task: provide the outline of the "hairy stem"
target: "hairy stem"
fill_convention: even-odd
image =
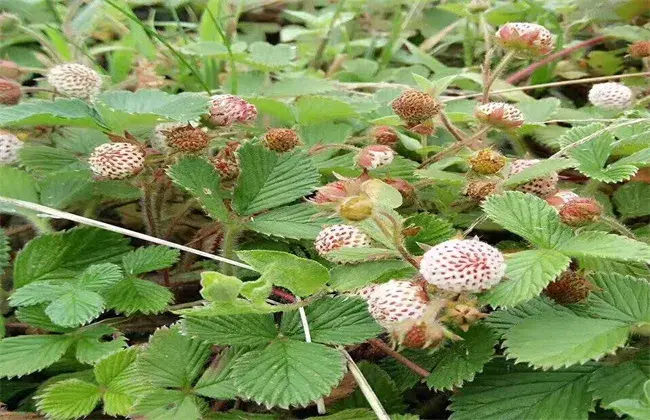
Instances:
[[[600,221],[604,222],[605,224],[613,230],[622,235],[632,239],[637,239],[636,235],[627,226],[616,219],[608,216],[604,215],[600,217]]]
[[[423,377],[428,377],[431,373],[414,362],[410,360],[398,352],[394,350],[383,341],[379,339],[375,338],[369,340],[369,343],[376,348],[382,351],[386,354],[392,357],[400,363],[407,367],[412,371],[417,374]]]
[[[462,142],[467,138],[465,134],[452,123],[444,111],[440,113],[440,118],[442,122],[445,127],[456,140]]]
[[[490,130],[490,127],[484,127],[473,135],[465,140],[455,143],[451,145],[434,155],[428,158],[419,165],[418,168],[424,168],[430,164],[438,161],[442,159],[448,155],[457,151],[461,149],[465,146],[471,144],[475,140],[479,138]]]
[[[224,225],[223,237],[221,247],[221,254],[224,259],[230,260],[234,259],[238,239],[240,231],[239,227],[231,225]],[[221,264],[221,271],[223,274],[230,275],[232,274],[232,266],[224,261]]]
[[[483,102],[488,102],[491,89],[494,83],[505,69],[510,62],[514,58],[516,51],[509,51],[501,60],[500,62],[494,70],[494,71],[487,73],[489,74],[483,88],[483,96],[482,98]]]
[[[392,239],[397,251],[399,252],[403,259],[417,269],[419,269],[419,263],[408,251],[404,246],[399,224],[389,213],[381,213],[381,215],[373,215],[373,220],[378,227],[379,227],[383,234]],[[386,225],[384,221],[379,217],[381,216],[385,217],[391,221],[393,225],[392,229]]]

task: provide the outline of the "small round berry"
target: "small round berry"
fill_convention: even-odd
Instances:
[[[372,129],[370,134],[372,139],[374,143],[385,146],[394,147],[398,143],[399,137],[396,131],[392,127],[388,126],[377,126]]]
[[[633,103],[634,95],[631,89],[624,85],[616,82],[608,82],[593,85],[589,92],[588,97],[591,104],[599,108],[610,110],[622,110],[630,107]]]
[[[123,179],[137,174],[142,171],[144,167],[145,155],[142,149],[136,145],[129,143],[105,143],[95,148],[89,157],[88,162],[93,173],[98,177],[116,180]]]
[[[516,51],[520,56],[540,56],[548,54],[553,50],[555,46],[552,34],[544,27],[538,24],[523,22],[517,22],[513,23],[508,23],[500,27],[496,34],[496,41],[503,49]]]
[[[524,117],[520,110],[514,106],[510,104],[499,102],[491,102],[477,106],[475,110],[475,116],[479,121],[497,128],[506,129],[517,128],[523,125],[524,121]]]
[[[407,90],[392,102],[392,110],[403,120],[410,123],[420,123],[437,115],[442,109],[441,105],[434,97],[427,93],[416,90]]]
[[[235,123],[246,123],[254,121],[258,116],[257,108],[252,104],[237,96],[228,94],[223,94],[219,95],[215,95],[211,97],[211,106],[209,111],[211,123],[217,126],[229,126]]]
[[[545,201],[558,211],[566,204],[572,200],[581,198],[579,195],[571,191],[565,190],[561,190],[552,195],[545,197]]]
[[[576,227],[591,223],[599,219],[602,213],[602,207],[594,198],[575,198],[566,203],[559,211],[560,218],[565,223],[571,226]]]
[[[17,79],[21,76],[22,71],[19,65],[13,61],[5,60],[0,60],[0,77],[11,79]]]
[[[643,58],[650,57],[650,40],[646,40],[640,41],[635,42],[630,45],[628,50],[631,56],[635,58]]]
[[[87,100],[91,100],[99,94],[102,86],[102,80],[100,75],[94,70],[84,65],[75,63],[69,63],[67,64],[61,64],[54,67],[48,72],[47,77],[48,83],[58,92],[71,97]]]
[[[420,274],[430,283],[442,290],[456,293],[467,292],[478,292],[488,289],[501,281],[505,274],[506,264],[501,252],[488,244],[475,240],[461,240],[455,239],[444,242],[433,247],[424,254],[420,266]]]
[[[580,302],[586,299],[590,293],[594,288],[593,284],[591,283],[580,274],[572,270],[567,270],[555,281],[549,284],[544,290],[544,294],[560,304],[571,304]]]
[[[420,319],[424,316],[430,300],[425,289],[422,284],[406,280],[391,280],[385,283],[372,285],[372,289],[365,293],[359,292],[362,297],[367,296],[369,311],[375,320],[386,329],[396,324],[409,320],[416,320]]]
[[[371,145],[363,148],[358,154],[356,158],[357,165],[362,168],[369,170],[388,165],[394,160],[395,152],[390,147],[381,145]]]
[[[557,192],[557,185],[559,178],[557,173],[553,173],[544,177],[534,179],[518,187],[517,190],[535,195],[539,197],[544,198]],[[510,169],[509,176],[515,175],[532,166],[540,162],[540,160],[534,159],[528,160],[522,159],[512,162]]]
[[[190,124],[184,124],[182,125],[162,130],[167,145],[172,148],[184,152],[195,152],[205,149],[209,143],[209,138],[207,134],[202,128],[194,127]]]
[[[22,148],[24,144],[18,137],[11,133],[6,131],[0,130],[0,165],[10,164],[16,162],[18,159],[18,151]]]
[[[273,151],[281,153],[290,151],[301,144],[300,138],[294,130],[285,128],[271,128],[266,133],[264,137],[264,143],[267,148]]]
[[[165,134],[166,131],[181,127],[185,125],[184,123],[176,122],[167,122],[158,124],[154,128],[153,133],[150,139],[151,143],[151,147],[158,151],[162,153],[166,153],[170,151],[170,147],[167,141],[167,138]]]
[[[471,168],[474,172],[485,175],[494,174],[502,170],[506,163],[506,158],[499,153],[488,148],[479,151],[472,155],[469,160]]]
[[[317,251],[320,256],[332,262],[340,262],[329,253],[333,251],[344,248],[367,248],[371,246],[371,238],[355,226],[345,225],[333,225],[322,230],[317,237],[314,244]]]
[[[465,190],[464,194],[473,200],[478,202],[482,202],[484,200],[489,196],[493,194],[497,191],[497,183],[493,181],[481,180],[476,180],[468,184]]]
[[[0,104],[5,105],[13,105],[18,104],[22,95],[21,86],[17,83],[5,78],[0,78]]]
[[[237,151],[241,146],[241,144],[237,142],[228,142],[225,148],[221,149],[212,160],[212,163],[223,181],[231,181],[237,178],[240,172],[240,165],[237,153]]]

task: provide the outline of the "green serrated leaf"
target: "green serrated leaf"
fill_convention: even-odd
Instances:
[[[295,58],[295,51],[292,46],[284,44],[272,45],[266,42],[253,42],[249,47],[250,56],[245,59],[246,63],[256,68],[267,72],[280,69],[292,65],[292,62]]]
[[[64,149],[38,145],[30,145],[24,147],[19,151],[20,161],[23,166],[29,171],[41,176],[63,170],[79,168],[81,164],[80,160],[71,152]]]
[[[575,165],[574,161],[570,159],[547,159],[533,165],[514,175],[508,177],[503,183],[503,187],[514,187],[525,183],[537,178],[543,177],[571,167]]]
[[[0,196],[37,203],[39,203],[39,194],[38,185],[35,178],[26,172],[17,168],[5,165],[0,166]],[[19,213],[34,214],[33,212],[17,209],[13,206],[4,204],[0,204],[0,213]]]
[[[180,252],[175,249],[169,248],[165,246],[151,246],[139,248],[123,256],[122,261],[122,265],[126,273],[130,275],[135,275],[168,268],[175,264],[179,258]]]
[[[48,302],[48,303],[62,295],[67,291],[64,285],[58,284],[54,284],[50,282],[34,282],[22,287],[18,289],[11,295],[9,300],[13,306],[28,306]]]
[[[11,337],[0,340],[0,354],[2,354],[2,358],[0,358],[0,377],[7,377],[22,376],[34,372],[39,371],[53,364],[61,358],[73,342],[69,337],[62,335],[25,335],[23,336]]]
[[[136,400],[142,393],[147,391],[146,386],[139,381],[136,375],[136,365],[137,349],[132,347],[115,353],[99,361],[94,368],[94,374],[98,384],[105,389],[102,397],[104,405],[104,412],[109,415],[114,416],[120,415],[125,416],[129,414]]]
[[[419,228],[419,231],[414,235],[406,237],[405,244],[410,252],[420,255],[424,252],[417,243],[433,246],[452,238],[451,237],[456,233],[452,223],[435,215],[428,213],[420,213],[403,221],[406,228]]]
[[[40,183],[40,200],[41,204],[51,207],[62,209],[85,200],[94,195],[93,188],[92,175],[88,169],[51,173],[43,178]]]
[[[218,272],[201,272],[201,295],[206,299],[215,302],[233,302],[239,295],[244,284],[241,280],[235,277],[222,274]]]
[[[229,315],[210,317],[199,317],[185,316],[182,324],[184,333],[189,336],[212,344],[221,345],[229,345],[258,347],[266,345],[279,335],[272,316],[268,314],[241,314],[239,315]]]
[[[98,323],[86,327],[78,334],[76,343],[75,356],[79,362],[87,364],[94,364],[99,360],[122,349],[126,346],[126,337],[122,336],[109,340],[108,337],[115,334],[117,330],[111,327]]]
[[[567,240],[558,246],[557,250],[571,257],[593,257],[626,261],[650,262],[650,245],[631,239],[622,236],[596,231],[587,231]]]
[[[105,305],[104,299],[98,294],[94,292],[77,288],[70,288],[67,292],[58,297],[54,300],[46,307],[45,312],[55,324],[66,327],[73,327],[86,324],[103,313]]]
[[[621,322],[603,319],[585,318],[575,315],[555,313],[542,313],[525,319],[508,330],[505,334],[508,358],[516,358],[518,362],[525,362],[537,367],[545,368],[558,368],[599,358],[614,351],[626,342],[630,329],[629,325]]]
[[[76,285],[81,288],[96,292],[100,292],[116,284],[120,280],[122,279],[122,272],[119,266],[111,263],[104,264],[96,264],[89,267],[81,273],[81,274],[76,280]]]
[[[309,159],[301,152],[287,153],[279,155],[259,145],[246,144],[240,148],[238,152],[241,168],[241,173],[234,192],[233,207],[240,215],[251,215],[260,211],[289,203],[308,194],[314,190],[318,184],[319,174]]]
[[[214,167],[206,160],[197,156],[187,156],[170,167],[167,171],[168,176],[178,185],[192,194],[199,202],[209,216],[218,221],[225,221],[228,217],[229,213],[220,196],[220,178]]]
[[[170,420],[174,419],[193,420],[198,420],[203,418],[202,413],[206,408],[205,403],[198,397],[181,390],[167,389],[156,389],[141,396],[138,399],[135,406],[132,411],[131,415],[143,416],[149,420]]]
[[[524,238],[533,244],[543,248],[556,248],[571,238],[573,233],[569,227],[561,223],[558,213],[542,199],[532,195],[519,192],[510,191],[500,195],[491,195],[484,203],[482,207],[487,215],[494,221],[508,230]]]
[[[221,353],[210,365],[195,385],[194,390],[197,394],[210,398],[222,400],[233,399],[238,395],[238,391],[234,384],[233,367],[240,356],[246,352],[244,351],[231,348],[224,349]]]
[[[343,358],[338,351],[320,344],[302,342],[290,340],[278,340],[261,350],[255,350],[247,353],[238,359],[233,369],[233,374],[237,388],[244,397],[265,405],[269,407],[276,406],[287,408],[291,406],[305,405],[312,401],[330,393],[331,389],[342,379],[345,366]]]
[[[566,369],[551,371],[535,371],[522,365],[509,363],[495,358],[472,383],[465,385],[461,391],[452,397],[453,402],[449,407],[453,412],[451,420],[472,420],[479,418],[486,420],[517,420],[521,419],[552,420],[561,419],[586,420],[592,405],[592,396],[588,388],[588,381],[595,367],[591,365],[576,365]]]
[[[40,396],[36,405],[39,411],[53,418],[60,419],[72,419],[89,415],[94,409],[99,402],[102,394],[97,385],[88,382],[73,378],[68,380],[60,381],[48,386]]]
[[[650,285],[648,281],[614,273],[605,273],[601,272],[592,274],[589,279],[597,289],[590,293],[588,299],[588,313],[598,317],[635,324],[644,323],[650,323]]]
[[[506,309],[501,309],[493,312],[483,322],[502,335],[506,333],[509,329],[518,324],[527,318],[538,314],[547,313],[571,313],[571,310],[554,302],[551,299],[544,296],[531,299],[512,308]]]
[[[644,396],[644,384],[650,380],[650,353],[641,351],[632,359],[619,364],[601,367],[595,371],[590,380],[590,389],[594,394],[594,398],[601,399],[602,405],[606,407],[618,400],[623,399],[642,399]]]
[[[390,261],[380,261],[366,262],[355,265],[338,265],[330,270],[331,281],[329,282],[332,287],[339,291],[348,291],[360,288],[378,280],[388,278],[410,277],[415,271],[411,265],[401,260],[394,260]]]
[[[278,208],[254,217],[245,224],[250,229],[266,235],[294,239],[305,239],[314,240],[325,225],[336,223],[338,219],[319,214],[320,212],[316,207],[310,204],[302,203]]]
[[[367,309],[367,303],[363,300],[358,298],[338,296],[339,297],[326,297],[311,304],[305,308],[312,340],[319,343],[349,345],[363,342],[380,334],[382,330],[369,313]],[[281,331],[283,335],[299,340],[304,340],[304,332],[298,311],[286,312],[282,318]]]
[[[650,184],[639,182],[629,182],[617,189],[613,195],[613,201],[617,210],[623,218],[629,218],[640,217],[650,215],[650,200],[647,199],[650,197]]]
[[[164,311],[169,304],[173,301],[173,295],[167,288],[149,281],[130,277],[122,280],[105,293],[107,307],[115,310],[119,313],[130,315],[136,312],[140,312],[144,314],[158,313]]]
[[[481,301],[493,306],[510,307],[518,304],[538,295],[544,288],[565,270],[569,267],[571,260],[570,258],[556,251],[550,250],[530,250],[516,253],[508,256],[505,279],[490,289],[481,296]]]
[[[72,126],[94,128],[101,128],[99,117],[95,110],[89,106],[86,102],[78,99],[55,99],[54,101],[48,100],[38,100],[30,102],[26,102],[15,106],[0,108],[0,126],[52,125],[57,125]]]

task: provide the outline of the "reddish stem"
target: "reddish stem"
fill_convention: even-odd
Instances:
[[[604,42],[607,36],[598,36],[591,39],[579,43],[571,47],[566,48],[556,53],[550,55],[539,61],[532,64],[526,68],[511,75],[507,78],[507,82],[511,84],[515,84],[518,82],[527,78],[537,69],[556,60],[566,56],[580,49],[586,48]]]
[[[407,367],[415,373],[423,377],[428,377],[430,374],[430,372],[420,366],[407,358],[398,352],[394,350],[380,339],[375,338],[368,340],[370,344],[375,347],[382,351]]]
[[[273,288],[272,293],[278,297],[279,297],[291,303],[293,303],[296,301],[295,297],[291,294],[281,289],[277,288]]]

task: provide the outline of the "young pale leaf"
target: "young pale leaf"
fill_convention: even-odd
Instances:
[[[404,402],[402,394],[389,374],[377,365],[366,361],[361,361],[358,365],[359,368],[371,387],[373,391],[377,396],[385,410],[389,413],[400,413],[405,411],[407,407]],[[335,403],[335,409],[346,408],[370,407],[361,390],[356,389],[349,397],[342,401]]]
[[[467,332],[459,334],[463,340],[455,341],[447,347],[440,348],[431,356],[433,360],[430,364],[431,375],[427,376],[427,385],[431,388],[438,390],[452,389],[461,386],[464,382],[473,380],[476,374],[482,371],[484,365],[492,359],[494,352],[494,347],[498,341],[496,334],[486,326],[479,324],[470,328]]]
[[[583,363],[591,359],[598,359],[606,354],[613,352],[626,343],[630,329],[629,325],[621,322],[603,319],[586,318],[575,315],[554,313],[542,313],[525,319],[508,330],[505,334],[508,358],[515,358],[519,362],[527,362],[534,366],[544,368],[557,368],[569,366],[578,363]]]
[[[632,359],[619,364],[602,366],[592,375],[590,382],[590,388],[594,394],[594,397],[602,400],[602,405],[606,407],[618,400],[623,399],[642,399],[644,396],[644,384],[650,380],[650,353],[642,350]]]
[[[650,215],[650,200],[647,199],[650,197],[650,184],[639,182],[629,182],[617,189],[613,195],[613,201],[617,210],[623,218],[628,218],[641,217]]]
[[[626,261],[634,261],[650,263],[650,245],[631,239],[621,236],[598,231],[587,231],[567,240],[558,246],[557,250],[571,257],[593,257]]]
[[[92,291],[71,287],[68,291],[55,299],[46,307],[45,312],[55,324],[66,327],[74,327],[85,324],[103,313],[105,305],[105,301],[100,295]]]
[[[0,108],[0,126],[52,125],[73,126],[95,128],[99,129],[101,123],[97,120],[98,116],[95,110],[82,100],[76,99],[59,99],[53,100],[40,100],[29,102],[25,102],[15,106]]]
[[[237,388],[244,397],[265,405],[269,407],[278,406],[286,409],[290,406],[303,406],[325,395],[329,394],[331,390],[343,377],[345,366],[344,360],[339,352],[334,349],[315,343],[308,343],[290,340],[277,340],[264,349],[248,352],[237,360],[233,369],[233,374]]]
[[[73,343],[73,339],[64,335],[25,335],[15,337],[5,338],[0,341],[0,377],[8,377],[21,376],[44,369],[59,360]]]
[[[355,265],[337,265],[330,270],[331,281],[328,283],[338,291],[348,291],[360,288],[383,279],[409,277],[415,273],[411,265],[401,260],[391,260],[389,261],[377,261],[367,262]]]
[[[180,252],[175,249],[169,248],[165,246],[151,246],[139,248],[123,256],[122,261],[122,265],[126,273],[130,275],[135,275],[168,268],[175,264],[179,258]]]
[[[554,302],[550,299],[544,296],[540,296],[529,300],[509,309],[501,309],[493,312],[483,321],[502,336],[514,326],[520,323],[525,319],[532,316],[545,313],[558,313],[572,314],[571,310]]]
[[[484,293],[481,297],[481,301],[493,306],[510,307],[518,304],[538,295],[546,286],[567,269],[571,261],[570,258],[554,250],[530,250],[516,253],[508,256],[507,261],[506,275],[504,280]]]
[[[166,288],[153,282],[132,277],[129,277],[122,280],[105,293],[107,303],[107,307],[115,310],[120,313],[130,315],[136,312],[140,312],[144,314],[150,314],[162,312],[173,300],[173,294]]]
[[[199,374],[210,355],[211,348],[209,344],[184,336],[175,328],[159,328],[150,338],[148,347],[137,356],[138,372],[145,380],[153,386],[163,388],[183,388],[190,387]]]
[[[119,266],[111,263],[107,263],[105,264],[96,264],[89,267],[83,271],[76,281],[78,287],[96,292],[100,292],[116,284],[122,277],[122,272]]]
[[[200,282],[202,287],[201,294],[205,299],[215,302],[232,302],[238,297],[244,284],[240,279],[232,276],[227,276],[218,272],[202,272]]]
[[[89,415],[94,409],[101,399],[102,393],[97,385],[74,378],[57,382],[48,386],[40,396],[36,405],[39,411],[50,417],[63,420],[68,419],[73,419]]]
[[[241,173],[234,192],[233,207],[240,215],[251,215],[255,213],[291,202],[312,192],[318,184],[320,176],[308,157],[302,152],[285,153],[280,155],[260,145],[246,144],[239,149],[238,153],[240,161]]]
[[[650,323],[650,285],[648,281],[614,273],[595,273],[590,276],[590,280],[597,289],[590,293],[588,299],[588,312],[594,316],[633,324]]]
[[[15,287],[20,287],[35,281],[57,279],[68,279],[79,273],[92,264],[120,261],[122,255],[130,250],[127,239],[119,234],[99,229],[83,227],[72,229],[68,231],[44,235],[30,241],[17,256],[14,267],[14,281]]]
[[[233,399],[239,394],[234,384],[234,378],[232,373],[234,364],[245,351],[240,350],[236,350],[231,347],[222,351],[221,353],[206,370],[194,387],[194,392],[200,395],[211,398],[221,400]]]
[[[569,227],[561,223],[557,212],[543,200],[530,194],[510,191],[500,195],[492,195],[483,203],[483,209],[491,219],[508,230],[519,235],[533,244],[543,248],[555,248],[572,237],[573,233]]]
[[[182,325],[185,334],[193,338],[216,345],[228,345],[258,347],[266,345],[278,336],[278,332],[272,317],[270,314],[242,314],[240,315],[229,315],[210,317],[198,317],[186,316],[183,321]]]
[[[304,203],[278,208],[254,217],[249,221],[246,224],[249,229],[266,235],[284,238],[314,240],[323,227],[323,226],[336,223],[337,219],[320,215],[319,217],[319,211],[315,206]]]
[[[363,342],[380,334],[382,330],[368,312],[367,303],[362,299],[351,297],[336,296],[321,299],[304,308],[308,319],[312,340],[319,343],[349,345]],[[299,340],[304,340],[304,332],[298,311],[286,312],[282,319],[281,331],[283,335]]]
[[[213,166],[206,160],[197,156],[187,156],[170,167],[167,171],[168,176],[172,179],[174,183],[185,189],[196,198],[208,215],[215,220],[220,221],[225,221],[228,217],[228,211],[224,204],[220,194],[220,177]]]
[[[514,175],[508,177],[503,183],[503,187],[510,188],[523,184],[537,178],[543,177],[548,175],[573,166],[576,163],[570,159],[546,159],[548,160],[543,160],[529,167]]]
[[[451,417],[452,420],[516,420],[522,419],[551,420],[561,419],[586,420],[592,405],[592,396],[588,388],[588,381],[595,367],[591,365],[576,365],[566,369],[551,371],[536,371],[521,365],[516,365],[497,359],[485,367],[483,373],[478,375],[472,383],[465,385],[461,391],[452,397],[453,402],[449,408],[454,412]]]

